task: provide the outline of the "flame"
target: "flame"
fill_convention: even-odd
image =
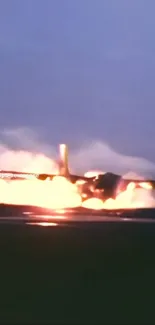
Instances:
[[[76,187],[71,183],[64,177],[60,176],[55,176],[52,181],[49,180],[45,181],[37,180],[16,180],[8,182],[5,182],[5,180],[0,180],[0,190],[2,194],[1,199],[1,203],[9,204],[24,205],[34,205],[40,207],[52,209],[61,209],[69,207],[69,208],[73,208],[77,207],[81,205],[81,197]]]
[[[95,171],[91,170],[93,171],[89,171],[84,174],[84,176],[89,178],[98,176],[99,175],[104,174],[104,172],[103,171],[93,170]]]
[[[97,198],[92,198],[88,199],[82,203],[82,205],[85,209],[86,208],[97,210],[101,210],[104,209],[104,204],[102,200]]]
[[[149,189],[147,190],[152,189],[152,185],[150,183],[146,182],[142,182],[138,184],[140,185],[139,186],[145,189]]]
[[[6,181],[5,179],[0,179],[0,190],[1,196],[0,203],[20,205],[27,205],[36,206],[44,208],[53,209],[57,211],[65,211],[64,208],[70,208],[83,207],[96,210],[107,209],[134,208],[146,207],[155,205],[154,200],[150,195],[151,184],[143,182],[139,183],[139,189],[136,188],[136,183],[132,182],[128,184],[127,188],[123,191],[118,193],[115,199],[110,198],[105,201],[101,198],[97,196],[96,192],[91,187],[91,197],[87,198],[86,194],[82,192],[82,185],[86,183],[82,181],[78,181],[77,184],[73,184],[66,178],[62,176],[55,176],[53,180],[49,180],[43,181],[37,179],[15,180]]]

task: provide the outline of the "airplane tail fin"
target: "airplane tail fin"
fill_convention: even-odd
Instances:
[[[59,175],[62,176],[67,177],[69,174],[68,159],[68,148],[66,144],[60,144],[59,147],[60,158],[59,165]]]

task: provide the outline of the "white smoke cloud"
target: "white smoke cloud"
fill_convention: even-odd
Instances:
[[[9,129],[11,130],[6,129],[0,132],[0,169],[9,170],[28,172],[36,172],[41,173],[45,172],[50,173],[55,173],[57,170],[57,165],[55,161],[49,157],[54,157],[56,156],[54,148],[40,141],[39,137],[31,129],[25,128],[19,128],[17,129]]]
[[[18,128],[16,129],[6,129],[0,132],[0,169],[39,172],[45,173],[43,172],[53,173],[57,171],[56,159],[58,158],[58,149],[49,144],[44,143],[36,132],[28,128]],[[69,159],[71,170],[82,174],[89,170],[98,169],[105,172],[108,171],[124,174],[129,173],[126,178],[133,175],[128,172],[132,171],[136,174],[148,177],[152,174],[155,174],[155,164],[143,158],[134,157],[122,155],[114,150],[106,143],[99,141],[93,141],[95,142],[86,143],[81,147],[70,152]]]
[[[113,150],[110,146],[103,142],[96,141],[82,147],[78,150],[71,154],[70,160],[72,165],[76,170],[80,170],[84,171],[94,169],[99,169],[105,172],[108,171],[116,173],[124,174],[128,173],[127,177],[136,177],[136,174],[143,175],[144,177],[148,177],[152,174],[155,174],[155,164],[146,159],[142,158],[123,155]]]

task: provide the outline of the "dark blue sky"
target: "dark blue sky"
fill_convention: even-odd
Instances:
[[[71,144],[87,139],[98,139],[108,143],[121,152],[127,154],[140,155],[155,161],[154,143],[155,131],[155,27],[154,13],[155,9],[155,0],[135,0],[24,0],[0,0],[0,105],[1,109],[0,128],[26,126],[39,129],[49,143],[55,144],[61,141],[67,141]]]

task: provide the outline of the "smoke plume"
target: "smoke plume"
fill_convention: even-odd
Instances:
[[[57,172],[57,164],[55,159],[56,155],[55,151],[53,147],[43,143],[37,134],[31,130],[27,128],[20,128],[16,129],[12,129],[10,130],[6,129],[0,132],[0,169],[27,172],[35,172],[42,173],[46,172],[49,173],[53,173]]]
[[[0,169],[38,172],[45,173],[43,172],[53,173],[57,172],[57,165],[56,160],[58,157],[58,152],[57,148],[53,147],[51,143],[47,144],[42,141],[41,137],[32,130],[28,128],[19,128],[10,130],[6,129],[0,132]],[[145,177],[150,177],[150,175],[155,175],[155,164],[143,158],[127,156],[117,152],[104,142],[98,141],[89,142],[91,143],[86,143],[79,148],[75,149],[69,153],[69,158],[70,170],[82,174],[90,170],[98,169],[104,172],[109,171],[118,173],[131,175],[130,172],[141,175]]]

